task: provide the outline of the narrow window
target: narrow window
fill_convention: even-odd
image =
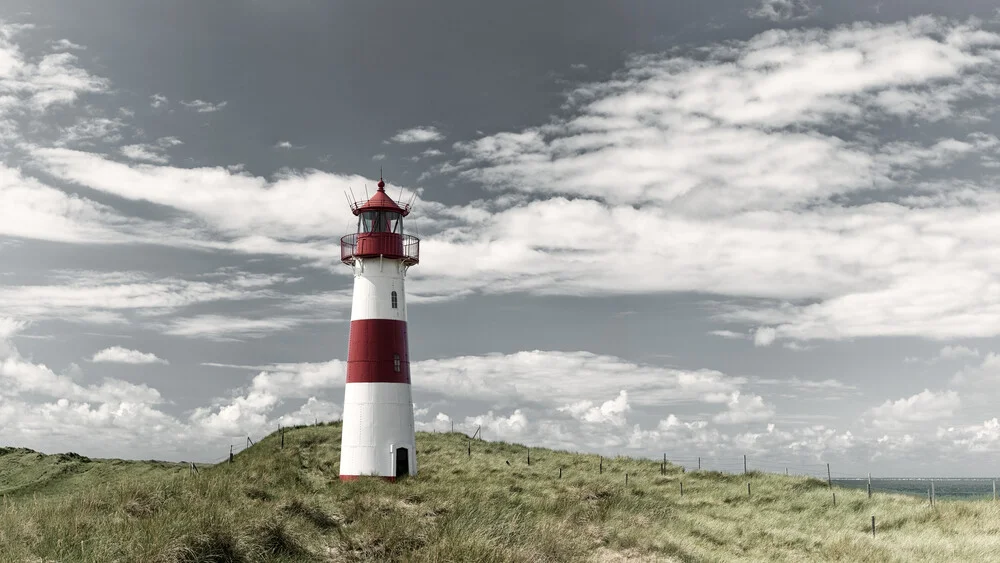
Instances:
[[[394,354],[394,368],[395,372],[400,372],[401,368],[401,364],[400,357],[398,354]]]
[[[393,309],[397,309],[398,307],[397,291],[392,291],[391,294],[391,305]]]

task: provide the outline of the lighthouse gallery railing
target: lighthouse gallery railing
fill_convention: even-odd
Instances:
[[[341,238],[341,258],[344,263],[351,263],[355,257],[372,257],[383,256],[384,258],[401,259],[408,265],[419,263],[419,238],[411,235],[401,235],[394,233],[374,232],[370,233],[352,233]]]

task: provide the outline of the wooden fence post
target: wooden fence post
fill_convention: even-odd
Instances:
[[[526,448],[527,458],[527,464],[529,467],[531,463],[530,458],[530,448]]]
[[[752,496],[751,495],[751,486],[749,481],[747,484],[748,497]]]
[[[680,496],[683,497],[684,493],[683,482],[682,480],[680,483]]]
[[[875,537],[876,527],[876,523],[875,516],[873,515],[871,520],[872,532],[873,538]]]
[[[868,498],[870,499],[872,495],[872,494],[871,473],[869,471],[868,476],[867,490]]]
[[[831,474],[830,465],[831,464],[827,463],[828,477],[828,484],[830,489],[832,489],[832,478]]]
[[[996,481],[994,478],[992,482],[993,488],[993,499],[995,502],[997,498],[996,489]]]
[[[603,472],[603,458],[601,455],[599,458],[599,474],[602,474]]]
[[[699,455],[698,460],[698,469],[700,472],[701,468],[701,458]]]
[[[625,484],[627,487],[628,483],[628,474],[626,471],[625,476]]]
[[[560,466],[559,471],[559,479],[561,479],[562,475],[562,469]]]
[[[233,447],[231,444],[229,458],[229,463],[232,464],[233,462],[234,455],[233,454]]]
[[[748,474],[747,465],[747,456],[744,454],[743,458],[744,472],[745,475]]]

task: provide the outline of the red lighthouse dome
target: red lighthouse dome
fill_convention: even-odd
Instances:
[[[367,201],[362,204],[352,203],[352,213],[359,218],[357,232],[343,237],[341,242],[342,262],[352,264],[356,258],[367,257],[379,257],[403,260],[407,266],[419,263],[419,238],[404,233],[402,219],[410,213],[409,204],[401,207],[386,193],[384,181],[380,178],[377,192]]]

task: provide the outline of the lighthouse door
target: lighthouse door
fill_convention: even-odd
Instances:
[[[397,478],[409,475],[409,461],[408,448],[396,448],[396,468],[395,475]]]

